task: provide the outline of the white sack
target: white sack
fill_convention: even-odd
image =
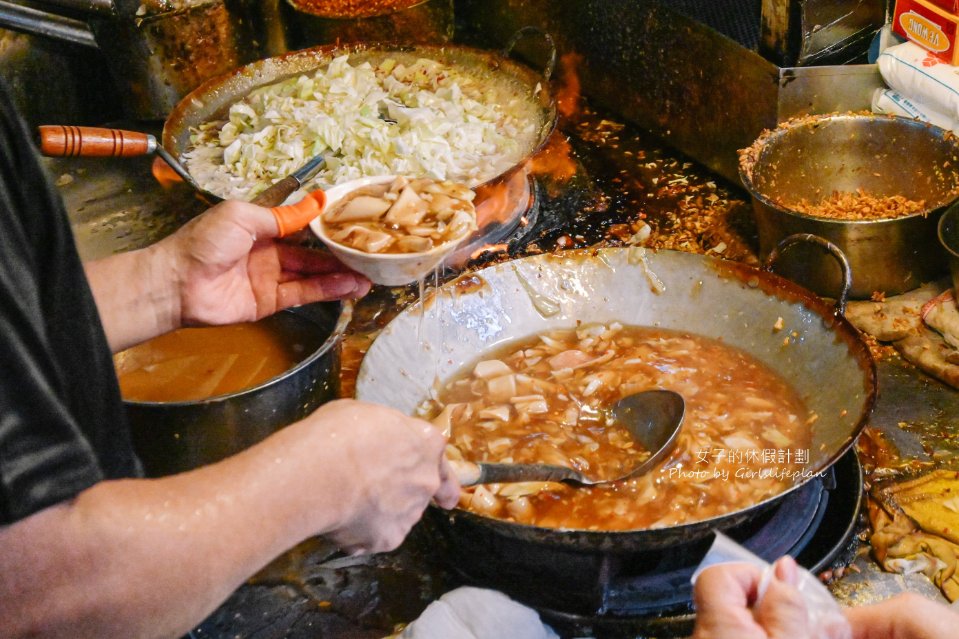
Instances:
[[[951,65],[910,41],[885,49],[877,59],[879,70],[885,82],[895,91],[944,115],[952,121],[959,120],[959,68]]]

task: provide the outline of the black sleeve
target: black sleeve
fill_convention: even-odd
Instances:
[[[73,240],[63,204],[39,162],[31,139],[10,101],[4,87],[0,86],[0,524],[16,521],[50,505],[68,499],[102,479],[137,474],[138,465],[131,449],[109,348]]]

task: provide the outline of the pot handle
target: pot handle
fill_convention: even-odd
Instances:
[[[549,33],[535,26],[530,25],[521,28],[512,35],[504,48],[500,52],[502,57],[507,58],[511,57],[514,48],[519,41],[530,35],[539,35],[545,40],[549,48],[549,54],[547,62],[542,73],[545,81],[549,81],[555,68],[557,57],[557,50],[555,41]]]
[[[779,242],[768,255],[763,265],[763,270],[772,272],[776,261],[791,246],[805,242],[815,244],[823,248],[831,254],[839,264],[842,274],[843,283],[835,305],[834,313],[839,316],[844,315],[852,282],[852,276],[851,267],[846,256],[838,246],[819,236],[807,233],[789,235]]]

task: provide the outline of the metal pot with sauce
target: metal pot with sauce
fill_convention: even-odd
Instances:
[[[338,396],[340,342],[352,314],[352,303],[319,303],[283,311],[252,325],[184,329],[116,354],[115,359],[134,445],[148,476],[160,476],[178,473],[222,460],[262,440],[279,429],[307,416],[322,404]]]
[[[288,48],[292,50],[333,42],[375,42],[442,43],[452,40],[454,29],[454,9],[452,0],[322,0],[280,0],[280,14],[285,28]]]

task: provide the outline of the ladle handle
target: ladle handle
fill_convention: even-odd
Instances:
[[[581,474],[572,469],[566,467],[543,464],[514,464],[476,463],[454,460],[448,460],[461,486],[470,486],[482,484],[528,482],[571,482],[581,484],[591,484]]]
[[[251,202],[258,205],[266,207],[275,207],[281,204],[294,192],[300,188],[300,183],[294,176],[288,176],[273,184],[254,198]]]
[[[271,207],[281,204],[293,193],[299,189],[316,175],[326,163],[326,155],[319,155],[312,158],[302,166],[291,174],[275,183],[255,197],[251,202],[262,206]]]
[[[43,155],[54,157],[132,157],[146,155],[154,152],[158,146],[155,136],[145,133],[125,130],[94,127],[59,125],[43,125],[38,127],[40,150]]]

